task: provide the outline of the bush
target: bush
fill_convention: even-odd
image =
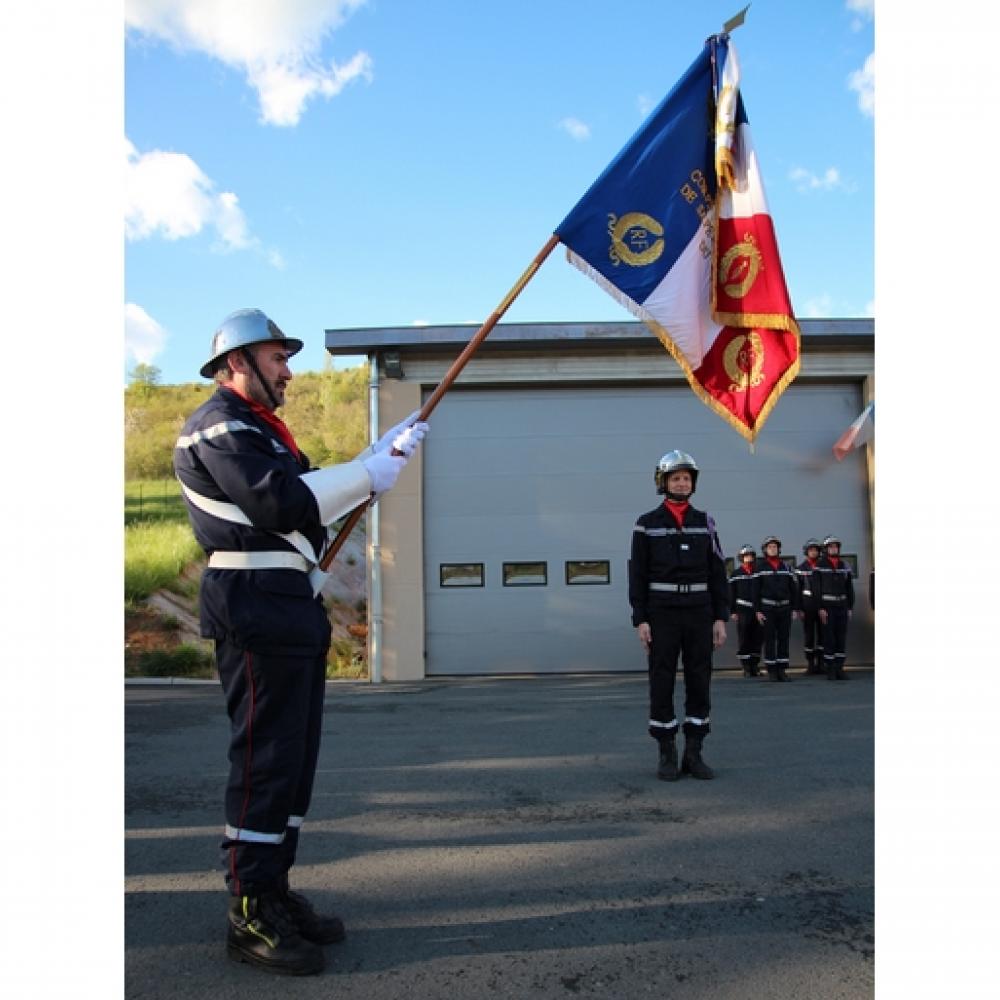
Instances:
[[[326,679],[362,679],[368,677],[368,666],[365,655],[364,646],[351,638],[333,639],[327,659]]]
[[[158,649],[148,650],[141,653],[132,675],[138,676],[164,678],[169,677],[209,678],[215,677],[213,656],[208,652],[191,644],[182,644],[172,649]]]

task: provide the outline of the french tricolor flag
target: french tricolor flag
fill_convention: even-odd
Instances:
[[[874,398],[868,404],[861,413],[844,432],[833,446],[833,452],[837,460],[841,461],[850,451],[860,447],[872,439],[874,432]]]
[[[781,393],[799,371],[800,337],[785,283],[774,230],[740,92],[739,64],[727,33],[710,37],[702,53],[555,231],[568,250],[568,259],[648,325],[681,367],[696,395],[752,442]]]

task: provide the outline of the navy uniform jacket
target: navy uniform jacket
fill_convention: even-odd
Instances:
[[[713,621],[729,619],[729,598],[724,560],[713,521],[706,513],[689,505],[685,511],[682,529],[662,502],[658,507],[640,516],[633,529],[629,570],[629,599],[632,609],[632,626],[649,621],[649,608],[711,608]],[[656,589],[657,583],[673,589]],[[697,585],[697,590],[687,590],[690,585]]]
[[[854,595],[853,580],[850,567],[844,559],[838,560],[838,566],[836,570],[825,554],[817,561],[817,565],[812,574],[810,588],[818,610],[840,607],[852,610],[854,605]]]
[[[814,568],[807,558],[798,564],[797,571],[799,583],[799,596],[801,609],[806,612],[816,612],[817,604],[811,588],[812,584],[812,573]]]
[[[754,570],[759,582],[756,610],[765,614],[777,607],[788,608],[794,611],[800,610],[801,606],[799,585],[795,572],[779,559],[779,569],[774,569],[766,559],[758,559]]]
[[[740,563],[729,578],[730,612],[743,614],[754,613],[757,603],[757,591],[759,587],[759,582],[754,571],[746,572]]]
[[[320,559],[334,510],[348,510],[368,497],[371,480],[360,461],[311,472],[308,457],[295,458],[272,427],[256,416],[244,398],[222,387],[186,421],[174,450],[174,470],[184,489],[189,518],[197,541],[209,557],[214,553],[287,553],[308,567]],[[314,594],[307,572],[300,568],[229,569],[209,566],[202,576],[200,595],[201,635],[262,653],[310,655],[327,649],[331,629],[321,602]],[[340,503],[334,507],[330,499],[336,493]]]

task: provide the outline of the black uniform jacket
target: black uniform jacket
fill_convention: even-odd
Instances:
[[[812,574],[810,588],[818,610],[840,607],[853,610],[854,602],[853,580],[850,567],[843,559],[839,560],[836,570],[825,555],[818,560],[817,565]]]
[[[638,518],[633,530],[629,568],[629,594],[633,627],[649,620],[649,609],[660,607],[685,608],[711,608],[713,620],[726,621],[729,616],[729,598],[724,560],[713,521],[706,513],[688,505],[684,515],[683,526],[679,529],[673,514],[662,504]],[[678,591],[649,589],[653,583],[680,586]],[[707,585],[706,589],[687,591],[686,587],[692,584]]]
[[[208,556],[217,551],[297,552],[301,550],[277,533],[299,532],[318,560],[327,537],[315,496],[299,477],[311,468],[305,454],[296,459],[272,428],[255,416],[249,405],[237,394],[222,387],[186,421],[174,450],[174,470],[182,485],[209,499],[235,505],[252,523],[243,525],[211,514],[185,498],[195,538]],[[242,648],[266,653],[310,655],[324,650],[329,643],[330,627],[321,603],[314,595],[307,573],[294,569],[208,569],[203,574],[200,594],[201,634],[207,638],[227,640]]]
[[[759,581],[752,566],[749,572],[745,572],[741,563],[729,578],[730,612],[742,614],[754,613],[757,602],[757,591],[759,587]]]
[[[754,572],[759,581],[756,610],[765,614],[777,608],[785,608],[796,611],[801,609],[799,584],[794,570],[779,560],[779,568],[775,569],[766,559],[758,559]]]
[[[817,608],[816,600],[811,590],[813,566],[808,559],[804,559],[798,566],[796,571],[799,583],[799,596],[801,609],[806,612],[815,612]]]

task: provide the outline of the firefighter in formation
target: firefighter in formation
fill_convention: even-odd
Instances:
[[[781,540],[775,535],[769,535],[762,542],[763,558],[759,559],[756,566],[756,591],[755,614],[763,630],[764,663],[769,679],[776,682],[788,682],[787,670],[789,665],[789,641],[792,617],[800,611],[799,583],[794,571],[781,558]]]
[[[851,568],[840,558],[841,542],[837,536],[829,535],[823,541],[823,553],[812,573],[810,587],[812,595],[816,602],[818,618],[822,626],[822,643],[825,670],[828,680],[848,680],[845,670],[847,633],[854,606],[854,592]]]
[[[737,563],[733,573],[729,578],[730,608],[731,619],[737,622],[738,650],[737,655],[745,677],[756,677],[760,675],[759,667],[763,640],[763,629],[757,617],[756,607],[757,603],[758,579],[756,573],[756,553],[752,546],[745,544],[739,549]]]

